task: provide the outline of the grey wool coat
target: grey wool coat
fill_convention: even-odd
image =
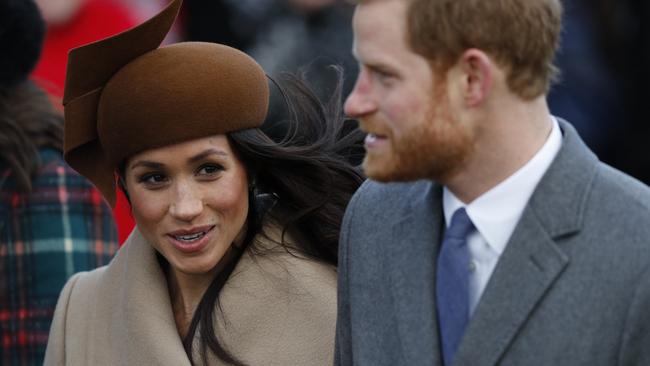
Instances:
[[[164,365],[175,366],[190,365],[175,324],[167,284],[153,249],[136,229],[109,265],[90,272],[80,273],[71,278],[63,290],[56,309],[45,359],[45,365]],[[220,294],[221,311],[215,310],[217,336],[221,343],[235,356],[249,365],[332,365],[336,311],[336,273],[334,267],[291,255],[267,241],[264,255],[250,255],[245,253]],[[220,361],[209,357],[208,365],[222,365]]]
[[[650,192],[648,187],[600,162],[582,142],[573,128],[562,121],[563,138],[561,150],[535,190],[497,265],[468,326],[451,366],[645,366],[650,365]],[[441,365],[435,297],[436,258],[443,228],[442,187],[431,182],[383,184],[367,181],[353,198],[345,215],[340,244],[338,314],[335,365],[350,366]]]

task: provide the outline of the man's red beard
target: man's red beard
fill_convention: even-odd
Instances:
[[[390,146],[390,152],[376,154],[371,151],[367,152],[363,165],[365,171],[369,178],[382,182],[399,181],[412,181],[420,179],[431,179],[443,183],[453,176],[461,169],[474,148],[474,137],[471,130],[462,124],[450,113],[448,100],[441,96],[435,106],[431,104],[425,116],[405,130],[393,130],[380,120],[372,117],[362,119],[362,125],[374,132],[381,131],[388,139]]]

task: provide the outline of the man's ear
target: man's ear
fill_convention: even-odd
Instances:
[[[484,51],[473,48],[465,51],[458,60],[458,65],[462,75],[462,79],[463,96],[466,106],[471,107],[475,107],[481,104],[487,99],[492,87],[494,79],[494,64],[490,57]]]

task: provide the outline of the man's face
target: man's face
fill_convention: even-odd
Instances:
[[[368,133],[365,142],[366,154],[363,165],[366,176],[379,181],[405,181],[421,179],[433,179],[443,182],[459,170],[473,148],[473,137],[470,129],[460,123],[450,102],[446,74],[435,75],[426,59],[412,51],[406,41],[406,15],[408,0],[369,0],[357,6],[353,22],[354,34],[354,53],[360,63],[360,72],[354,89],[345,102],[345,114],[359,120],[362,130]]]

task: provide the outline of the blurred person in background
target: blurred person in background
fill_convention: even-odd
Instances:
[[[618,77],[607,53],[603,37],[605,26],[600,18],[596,3],[600,0],[566,0],[565,3],[563,39],[556,58],[557,65],[562,71],[560,80],[551,90],[549,96],[549,105],[552,112],[572,123],[588,145],[598,153],[604,152],[612,138],[612,133],[621,122],[618,117],[624,116],[623,123],[630,121],[622,107],[624,99],[622,78]]]
[[[562,71],[560,82],[553,87],[549,95],[549,107],[554,114],[571,121],[586,142],[602,160],[650,184],[650,156],[647,152],[647,140],[650,135],[650,128],[647,123],[650,119],[645,96],[650,74],[648,66],[650,62],[650,38],[647,33],[650,28],[650,2],[642,0],[565,0],[563,40],[556,62]]]
[[[349,3],[341,0],[221,0],[208,2],[197,0],[189,0],[186,4],[186,36],[188,40],[218,42],[246,50],[259,62],[268,74],[277,76],[282,72],[294,72],[307,68],[316,71],[309,77],[326,96],[331,92],[332,78],[320,74],[328,65],[340,64],[350,76],[344,88],[344,95],[351,90],[352,82],[358,68],[356,62],[350,52],[352,41],[352,32],[350,24],[353,9]]]
[[[63,120],[59,113],[52,108],[47,94],[27,78],[38,59],[45,30],[45,25],[33,0],[1,0],[0,5],[0,123],[0,340],[0,365],[42,365],[50,325],[57,299],[64,284],[75,272],[89,270],[108,263],[117,248],[117,236],[110,209],[94,186],[64,163],[62,155],[63,133]]]
[[[317,92],[322,96],[330,95],[333,88],[332,79],[327,67],[334,64],[343,66],[347,77],[343,91],[345,96],[351,91],[358,68],[357,63],[350,51],[352,44],[352,34],[351,23],[353,8],[349,3],[341,0],[284,0],[276,2],[272,12],[267,13],[267,19],[258,30],[253,40],[245,49],[258,61],[269,75],[277,76],[284,72],[306,71]],[[237,2],[241,8],[245,2]]]
[[[338,65],[343,67],[344,74],[343,96],[351,91],[358,68],[357,63],[350,51],[352,44],[352,31],[350,26],[353,7],[344,0],[224,0],[212,1],[190,0],[185,3],[186,37],[190,40],[219,42],[244,50],[257,60],[269,76],[276,77],[286,72],[304,74],[320,98],[325,100],[335,88],[336,71],[329,66]],[[272,108],[267,120],[268,133],[275,139],[281,138],[286,131],[286,116],[281,108],[274,108],[283,104],[283,98],[272,89],[271,102]],[[353,128],[355,123],[349,123]]]
[[[73,48],[101,39],[128,29],[135,25],[139,15],[135,10],[119,0],[36,0],[39,7],[47,24],[47,31],[41,57],[32,74],[32,78],[43,88],[47,91],[56,107],[61,108],[68,52]],[[118,226],[118,233],[120,244],[128,235],[133,227],[133,221],[125,198],[118,192],[118,202],[114,210],[114,216]]]
[[[32,78],[49,93],[60,99],[63,95],[63,90],[65,79],[65,70],[67,62],[67,54],[71,49],[123,31],[135,25],[137,20],[136,15],[133,10],[116,0],[36,0],[47,25],[47,32],[43,46],[42,55],[32,74]]]
[[[618,114],[610,134],[607,148],[604,152],[602,159],[650,184],[650,154],[648,154],[648,140],[650,136],[650,110],[647,105],[647,89],[650,84],[650,16],[650,2],[646,0],[599,0],[591,2],[581,0],[588,3],[599,25],[597,34],[601,43],[606,62],[619,85],[615,91]]]

